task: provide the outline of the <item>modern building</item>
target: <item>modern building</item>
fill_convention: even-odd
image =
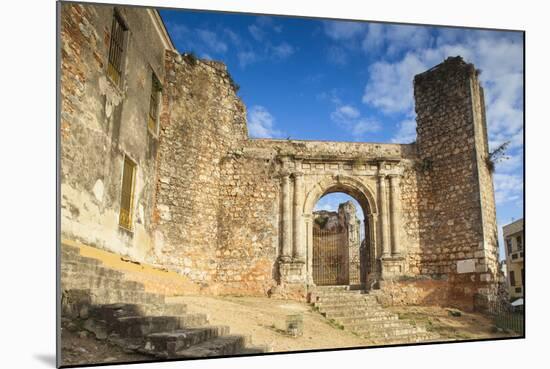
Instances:
[[[509,294],[512,300],[524,297],[524,252],[525,248],[524,239],[524,221],[523,218],[503,226],[503,236],[505,245],[507,282],[509,289]]]

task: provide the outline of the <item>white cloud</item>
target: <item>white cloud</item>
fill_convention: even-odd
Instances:
[[[332,45],[327,48],[327,56],[329,61],[334,64],[342,66],[347,64],[348,62],[348,55],[346,51],[341,47],[334,45]]]
[[[265,107],[256,105],[249,110],[248,115],[248,127],[250,136],[256,138],[269,138],[280,137],[282,134],[282,132],[274,128],[275,123],[275,119]]]
[[[364,32],[366,28],[366,24],[358,22],[336,21],[324,21],[323,24],[324,31],[326,35],[330,38],[334,40],[345,40],[350,39]]]
[[[333,121],[340,122],[348,122],[346,121],[352,120],[359,117],[360,113],[357,109],[352,106],[348,105],[345,105],[341,106],[331,114],[331,118]]]
[[[268,16],[258,16],[256,19],[256,23],[261,26],[264,27],[273,27],[274,25],[274,21],[272,17]]]
[[[205,44],[208,49],[214,53],[224,53],[228,50],[227,44],[218,38],[217,34],[211,31],[202,29],[198,29],[194,32],[196,32],[199,39]]]
[[[506,203],[516,201],[521,199],[523,195],[523,178],[519,175],[495,173],[493,177],[494,178],[495,198],[497,205]]]
[[[228,28],[227,28],[223,30],[225,31],[224,32],[227,37],[235,46],[240,47],[242,44],[242,40],[240,36],[232,30]]]
[[[520,153],[513,155],[506,155],[507,158],[500,161],[496,164],[496,169],[497,173],[511,173],[517,171],[522,166],[523,162],[523,157]]]
[[[336,105],[342,105],[342,101],[339,95],[340,95],[340,89],[334,88],[327,92],[321,92],[316,95],[317,99],[322,100],[327,100]]]
[[[363,102],[389,115],[398,114],[414,117],[413,82],[414,76],[440,63],[448,57],[460,55],[468,62],[472,62],[482,71],[480,78],[484,88],[490,146],[494,147],[502,142],[511,141],[510,150],[523,148],[523,51],[521,41],[512,37],[504,37],[495,32],[471,32],[468,37],[464,37],[464,32],[460,33],[452,30],[445,30],[439,34],[433,47],[428,46],[410,51],[396,61],[382,60],[371,65],[363,97]],[[383,29],[378,25],[378,30],[374,26],[375,33],[383,35],[384,43],[405,38],[405,34],[400,31]],[[400,124],[399,131],[393,140],[399,142],[404,138],[411,138],[413,123],[410,119]],[[423,35],[411,35],[411,39],[418,39],[412,43],[431,45]],[[372,40],[371,47],[376,46]],[[369,31],[373,25],[369,25]]]
[[[263,40],[265,36],[265,32],[262,28],[255,24],[253,24],[249,26],[248,29],[252,37],[257,41],[261,41]]]
[[[237,53],[237,57],[239,61],[239,65],[243,68],[250,64],[255,63],[258,59],[258,58],[257,54],[253,51],[241,51]]]
[[[523,121],[523,47],[521,37],[497,32],[455,30],[451,29],[439,30],[435,39],[421,34],[411,35],[411,44],[416,44],[409,52],[396,59],[395,52],[386,46],[393,44],[395,49],[399,48],[406,34],[377,25],[369,25],[369,29],[363,41],[363,47],[372,50],[386,50],[384,58],[370,66],[368,81],[365,87],[363,98],[364,103],[390,116],[406,116],[398,125],[398,130],[392,139],[393,142],[408,143],[416,139],[413,91],[413,82],[414,76],[440,63],[448,57],[459,55],[482,71],[480,78],[485,94],[489,145],[491,149],[506,141],[511,141],[506,155],[511,158],[497,163],[494,176],[495,196],[498,208],[509,206],[520,209],[523,201]]]
[[[366,133],[370,133],[380,131],[381,127],[379,123],[374,119],[363,118],[356,121],[352,127],[351,132],[353,136],[357,138],[362,137]]]
[[[292,55],[295,52],[296,48],[286,42],[282,42],[281,44],[274,46],[271,47],[272,55],[277,58],[281,59],[285,59]]]
[[[418,55],[409,52],[400,62],[392,63],[383,61],[374,63],[369,70],[369,80],[366,85],[362,101],[387,113],[402,113],[412,111],[413,106],[413,102],[412,98],[413,92],[412,80],[415,75],[427,69],[426,64]]]
[[[177,23],[167,22],[167,27],[169,30],[170,36],[174,38],[175,41],[181,40],[188,36],[189,32],[189,30],[186,26],[179,23]]]
[[[407,49],[414,49],[426,47],[431,43],[432,37],[427,27],[403,25],[388,25],[376,23],[370,23],[365,34],[362,42],[362,46],[365,52],[370,53],[380,52],[380,50],[384,51],[386,55],[391,56],[395,55],[400,52]]]
[[[362,117],[358,109],[350,105],[341,105],[330,114],[331,120],[352,134],[356,138],[362,137],[365,133],[376,132],[380,130],[381,126],[376,120]]]
[[[416,139],[416,119],[407,119],[400,122],[398,126],[399,127],[396,135],[392,138],[392,142],[397,143],[404,143],[406,144],[414,142]]]

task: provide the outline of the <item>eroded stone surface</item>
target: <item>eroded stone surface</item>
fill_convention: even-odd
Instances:
[[[486,164],[488,149],[483,95],[474,66],[453,57],[414,78],[418,140],[411,144],[353,143],[288,140],[248,139],[245,107],[236,94],[235,85],[224,64],[178,54],[163,33],[153,9],[120,8],[120,13],[130,29],[125,58],[123,82],[117,87],[105,76],[113,6],[63,4],[61,15],[61,236],[121,254],[133,260],[149,262],[188,276],[207,293],[269,294],[304,299],[312,282],[311,271],[313,209],[320,196],[337,190],[353,196],[363,209],[367,225],[365,231],[370,249],[365,287],[380,286],[386,292],[405,284],[427,290],[431,284],[419,284],[417,277],[432,279],[437,286],[433,293],[446,298],[441,304],[455,302],[472,307],[474,293],[496,294],[497,253],[494,193],[491,174]],[[132,158],[137,164],[132,231],[119,228],[121,179],[124,154]],[[153,135],[147,128],[152,69],[163,85],[159,133]],[[457,262],[475,259],[474,272],[457,273]]]

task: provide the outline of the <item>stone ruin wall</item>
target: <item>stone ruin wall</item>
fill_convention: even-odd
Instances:
[[[421,225],[420,236],[421,253],[420,258],[420,273],[450,282],[447,286],[435,290],[434,294],[440,294],[456,304],[471,308],[473,294],[488,293],[486,289],[492,286],[497,268],[495,255],[497,251],[494,195],[492,187],[492,178],[485,161],[488,154],[487,134],[485,129],[484,106],[476,69],[459,58],[452,58],[426,72],[415,77],[415,93],[417,121],[419,163],[423,172],[423,180],[418,182],[418,205]],[[458,271],[458,261],[469,261],[474,269],[470,272],[469,267]]]
[[[153,221],[155,225],[155,253],[160,264],[187,276],[207,288],[211,288],[216,278],[219,263],[218,238],[221,231],[219,225],[223,223],[219,209],[220,199],[220,185],[229,179],[222,172],[222,162],[231,148],[240,146],[247,136],[244,104],[236,97],[229,74],[224,64],[213,62],[200,62],[192,57],[184,57],[169,50],[166,54],[166,67],[168,71],[163,96],[160,124],[160,149],[158,153],[157,192]]]
[[[308,158],[326,158],[325,169],[331,169],[331,160],[349,160],[351,169],[339,167],[334,173],[352,176],[356,169],[380,158],[399,158],[401,226],[400,239],[405,259],[402,277],[385,283],[384,296],[392,303],[424,302],[469,304],[473,294],[492,288],[497,258],[495,210],[491,174],[486,167],[487,144],[483,95],[473,66],[453,58],[414,79],[419,142],[410,145],[313,141],[248,139],[245,107],[236,95],[233,81],[222,63],[200,61],[165,50],[145,13],[122,9],[130,24],[142,24],[142,30],[130,37],[123,89],[116,89],[106,83],[104,71],[113,7],[63,4],[61,20],[61,59],[62,234],[140,261],[150,262],[186,275],[210,293],[267,294],[279,281],[277,259],[281,252],[280,228],[282,159],[290,158],[291,169],[306,173],[306,187],[322,181],[325,175],[315,175],[315,164],[308,164]],[[129,235],[118,228],[118,220],[122,159],[125,152],[138,163],[135,227],[134,235]],[[149,64],[163,83],[159,136],[151,136],[145,127],[150,85]],[[466,259],[475,260],[475,273],[457,273],[457,262]],[[376,175],[359,177],[378,199]]]
[[[220,218],[218,247],[219,263],[218,275],[221,291],[227,290],[244,294],[264,294],[276,289],[281,297],[304,297],[304,291],[297,286],[288,285],[281,289],[273,288],[280,280],[278,273],[277,260],[281,252],[280,228],[281,201],[280,197],[282,164],[280,157],[303,157],[304,164],[298,169],[306,174],[315,173],[315,167],[306,163],[308,157],[326,157],[353,158],[362,163],[382,157],[402,157],[401,165],[414,172],[415,146],[411,145],[314,141],[260,139],[248,139],[242,146],[232,150],[222,164],[222,177],[227,179],[220,183]],[[411,245],[412,255],[405,254],[409,265],[416,260],[415,248],[418,237],[413,237],[418,231],[413,221],[402,225],[407,231],[401,233],[401,243]],[[418,218],[415,199],[411,197],[408,201],[404,201],[403,210],[412,220]],[[325,175],[305,175],[305,187],[309,187],[325,179]],[[401,181],[402,195],[405,199],[415,190],[411,187],[415,182]],[[364,182],[376,192],[376,177],[363,177]]]

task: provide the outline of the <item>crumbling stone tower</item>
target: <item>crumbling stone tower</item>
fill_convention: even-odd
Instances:
[[[488,165],[488,143],[483,90],[478,79],[479,71],[459,57],[454,57],[415,77],[414,85],[417,119],[417,147],[422,180],[418,181],[419,215],[422,225],[420,236],[421,251],[421,273],[449,280],[451,300],[471,300],[472,295],[480,296],[482,301],[495,296],[498,270],[498,252],[494,194],[492,175]]]

